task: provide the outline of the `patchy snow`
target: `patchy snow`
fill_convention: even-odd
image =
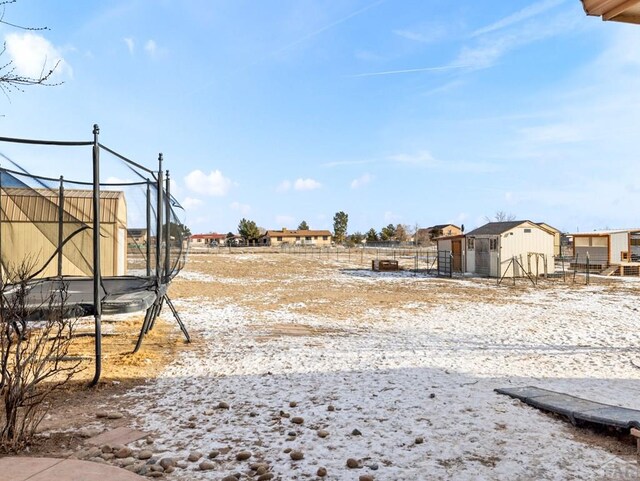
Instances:
[[[485,301],[480,292],[478,302],[451,302],[435,305],[422,302],[419,296],[398,308],[370,307],[347,321],[304,313],[305,303],[282,304],[275,310],[252,310],[244,306],[203,298],[180,299],[174,303],[198,344],[185,351],[156,379],[130,393],[141,428],[156,433],[155,448],[168,455],[184,458],[192,451],[221,450],[215,471],[198,471],[195,465],[167,476],[172,479],[216,480],[235,472],[247,472],[249,463],[235,461],[235,454],[243,449],[254,453],[250,461],[268,461],[277,480],[314,479],[319,466],[327,468],[327,480],[351,480],[362,474],[373,474],[376,480],[602,479],[627,468],[624,460],[574,438],[568,425],[492,390],[496,388],[531,384],[595,400],[640,409],[639,372],[628,360],[638,357],[638,291],[604,289],[601,285],[566,290],[558,288],[505,290],[505,302]],[[374,273],[346,270],[330,276],[338,283],[432,282],[433,278],[418,278],[401,273]],[[489,287],[487,280],[456,281],[459,289]],[[285,448],[303,450],[305,459],[292,462]],[[353,470],[346,468],[347,458],[362,460],[362,468]],[[183,278],[207,282],[206,277],[183,271]],[[283,413],[304,418],[302,425],[293,424]],[[330,436],[320,439],[316,430],[326,429]],[[216,408],[221,400],[229,404],[229,409]]]

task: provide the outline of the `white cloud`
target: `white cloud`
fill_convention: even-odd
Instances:
[[[353,189],[357,189],[361,187],[370,183],[373,178],[369,173],[365,173],[351,182],[351,188]]]
[[[434,158],[430,152],[425,150],[421,150],[414,154],[398,154],[388,157],[395,162],[416,165],[434,167],[440,165],[440,162]]]
[[[144,49],[151,57],[155,56],[158,50],[157,44],[154,40],[150,39],[145,44]]]
[[[191,210],[195,209],[203,204],[203,201],[199,199],[190,197],[186,197],[181,203],[185,210]]]
[[[279,192],[284,192],[288,191],[291,187],[291,182],[288,180],[284,180],[276,187],[276,191]]]
[[[244,216],[248,214],[251,210],[251,206],[247,204],[243,204],[236,201],[235,201],[231,203],[229,207],[234,211],[238,212]]]
[[[393,30],[394,34],[403,38],[409,40],[421,43],[433,43],[445,37],[446,33],[445,25],[441,24],[425,24],[416,28],[410,29],[403,29]]]
[[[295,218],[291,216],[287,215],[277,215],[275,219],[276,219],[276,224],[280,227],[291,228],[295,222]]]
[[[185,184],[189,190],[198,194],[212,196],[225,196],[229,191],[232,185],[232,181],[229,179],[223,176],[222,172],[218,170],[211,171],[208,175],[199,170],[194,170],[185,177]]]
[[[299,178],[294,182],[294,189],[298,191],[314,190],[319,188],[323,185],[316,180],[309,178],[305,179]]]
[[[104,180],[104,183],[111,184],[125,184],[132,183],[133,181],[129,179],[117,177],[115,176],[111,176]]]
[[[123,39],[126,44],[129,51],[129,53],[133,55],[135,47],[135,43],[134,39],[129,37],[126,37]]]
[[[32,32],[24,33],[13,33],[6,35],[5,40],[7,53],[16,69],[16,73],[23,76],[38,78],[42,75],[46,75],[51,69],[56,68],[52,76],[57,77],[66,76],[71,78],[73,73],[71,68],[65,61],[58,49],[45,38]]]

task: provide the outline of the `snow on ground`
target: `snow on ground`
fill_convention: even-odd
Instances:
[[[215,471],[197,471],[197,464],[168,476],[173,479],[216,480],[235,472],[248,472],[248,462],[235,461],[237,451],[252,451],[252,461],[268,461],[277,480],[319,479],[314,475],[320,465],[328,469],[327,480],[357,480],[360,474],[373,474],[376,480],[602,479],[628,468],[627,460],[579,440],[570,425],[493,391],[496,387],[534,385],[600,401],[640,409],[638,371],[629,361],[638,357],[638,290],[592,287],[505,290],[505,303],[484,299],[481,290],[476,302],[450,302],[437,305],[422,303],[420,297],[393,309],[378,305],[358,312],[350,319],[333,319],[329,307],[325,316],[304,314],[304,303],[283,304],[272,310],[251,310],[239,300],[231,303],[196,297],[176,301],[176,305],[197,343],[167,368],[163,376],[130,393],[141,428],[156,433],[155,447],[168,455],[184,458],[192,451],[220,450]],[[404,276],[354,276],[352,271],[336,269],[331,276],[325,270],[317,274],[340,285],[354,285],[365,279],[369,290],[387,282],[405,282],[410,290],[417,280]],[[459,280],[458,289],[490,286],[487,281]],[[292,461],[285,449],[302,450],[305,459]],[[346,468],[347,458],[361,460],[361,469]],[[290,422],[295,415],[305,419],[301,426]],[[330,432],[325,439],[316,435],[319,428]],[[218,402],[228,402],[230,409],[217,409]]]

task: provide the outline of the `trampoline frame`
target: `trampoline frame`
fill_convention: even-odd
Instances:
[[[187,342],[191,341],[189,334],[177,311],[167,293],[168,286],[172,279],[170,252],[171,200],[169,171],[163,176],[163,153],[158,154],[158,171],[149,169],[129,159],[99,143],[99,125],[93,124],[93,140],[76,142],[37,140],[0,137],[0,142],[5,142],[38,145],[75,146],[92,146],[92,183],[72,181],[80,185],[91,185],[93,202],[92,237],[92,277],[75,277],[62,275],[62,248],[67,239],[63,239],[64,189],[64,176],[59,176],[59,221],[57,255],[57,277],[29,280],[29,287],[51,285],[51,293],[56,283],[70,284],[92,280],[92,305],[70,301],[72,308],[64,314],[81,316],[94,315],[95,372],[90,385],[95,386],[99,381],[102,369],[102,323],[103,306],[110,313],[119,313],[145,311],[145,316],[133,353],[138,351],[146,334],[151,330],[165,303],[169,306],[172,314],[185,337]],[[100,264],[100,152],[101,148],[128,164],[149,174],[155,182],[157,187],[155,273],[151,273],[151,254],[150,247],[152,214],[151,209],[151,180],[147,178],[145,182],[101,185],[146,185],[146,231],[147,235],[146,250],[146,277],[128,276],[102,276]],[[101,287],[106,283],[135,279],[150,281],[146,287],[137,292],[148,292],[149,296],[141,296],[137,305],[120,302],[119,308],[114,303],[117,296],[111,299],[101,294]],[[163,211],[167,228],[164,233],[165,247],[164,267],[162,264]],[[58,181],[58,179],[28,175],[41,180]],[[4,173],[25,175],[8,169],[0,168]],[[45,315],[40,311],[34,311],[34,315]],[[0,233],[0,247],[3,240]],[[53,256],[45,265],[52,261]]]

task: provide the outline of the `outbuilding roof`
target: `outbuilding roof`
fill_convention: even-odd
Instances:
[[[296,237],[319,236],[332,236],[331,232],[327,230],[290,230],[286,229],[284,230],[268,230],[264,235],[270,237],[276,236],[289,237]]]
[[[599,16],[606,21],[615,21],[629,23],[640,24],[640,0],[582,0],[584,10],[588,15]]]
[[[490,222],[482,226],[467,233],[467,236],[482,235],[499,235],[521,225],[521,224],[528,223],[535,225],[529,221],[525,220],[519,220],[517,221]]]

